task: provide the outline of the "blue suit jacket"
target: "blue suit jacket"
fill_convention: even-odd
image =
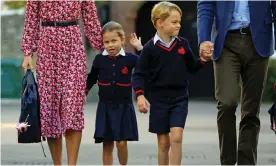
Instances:
[[[204,41],[212,41],[215,43],[214,47],[215,47],[213,59],[215,60],[219,58],[223,47],[224,40],[231,22],[234,9],[235,1],[204,1],[199,0],[197,6],[197,18],[198,40],[199,44]],[[271,1],[248,1],[250,16],[250,24],[253,42],[256,49],[259,55],[265,57],[271,56],[274,52],[273,45],[273,39],[272,22],[276,20],[276,2]],[[276,34],[276,31],[273,32]]]

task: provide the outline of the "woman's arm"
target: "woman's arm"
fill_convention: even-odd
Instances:
[[[23,51],[24,55],[25,56],[29,56],[33,55],[33,53],[37,51],[38,44],[39,38],[39,24],[40,20],[39,15],[39,1],[28,1],[26,4],[25,20],[24,24],[24,28],[23,35],[21,43],[21,50]]]
[[[94,1],[82,1],[82,6],[81,4],[82,12],[82,17],[84,26],[84,30],[87,37],[89,41],[92,48],[103,51],[103,43],[101,33],[102,29],[98,18],[97,9]]]
[[[90,73],[88,75],[86,83],[86,96],[88,93],[92,88],[95,83],[96,85],[96,83],[98,79],[99,73],[99,67],[98,69],[99,65],[98,63],[99,59],[98,61],[99,57],[99,54],[98,56],[97,54],[93,62]]]

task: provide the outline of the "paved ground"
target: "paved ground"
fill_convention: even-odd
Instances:
[[[183,160],[182,164],[193,165],[216,165],[220,164],[219,160],[218,139],[216,127],[216,106],[214,102],[203,102],[191,101],[189,107],[189,114],[185,130],[183,144]],[[45,165],[52,164],[49,151],[46,142],[42,142],[47,156],[48,157],[44,158],[40,144],[19,144],[16,142],[17,136],[14,127],[19,115],[19,107],[18,103],[13,103],[3,102],[1,109],[1,164],[8,165]],[[148,115],[137,113],[137,116],[139,128],[140,142],[129,142],[129,165],[153,165],[157,164],[157,155],[156,136],[147,132],[148,126]],[[93,136],[96,104],[94,103],[90,103],[85,106],[85,123],[86,127],[83,133],[83,138],[80,151],[78,164],[83,165],[101,165],[101,145],[94,144]],[[267,111],[270,105],[263,103],[260,116],[262,126],[259,140],[258,157],[258,165],[276,165],[276,136],[269,128],[269,118]],[[114,151],[114,164],[118,164],[118,160],[116,158],[116,151]],[[66,158],[65,149],[63,159],[65,165],[66,163]],[[240,119],[239,109],[237,112],[238,119]]]

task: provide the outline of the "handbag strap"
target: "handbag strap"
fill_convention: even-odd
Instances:
[[[27,84],[32,84],[36,83],[35,80],[33,72],[29,69],[27,69],[26,74],[25,76],[27,80]]]

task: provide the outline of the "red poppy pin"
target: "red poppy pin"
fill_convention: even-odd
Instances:
[[[183,55],[185,54],[185,49],[182,47],[181,46],[178,50],[178,54]]]
[[[122,74],[128,74],[128,69],[125,65],[122,70],[121,69]]]

